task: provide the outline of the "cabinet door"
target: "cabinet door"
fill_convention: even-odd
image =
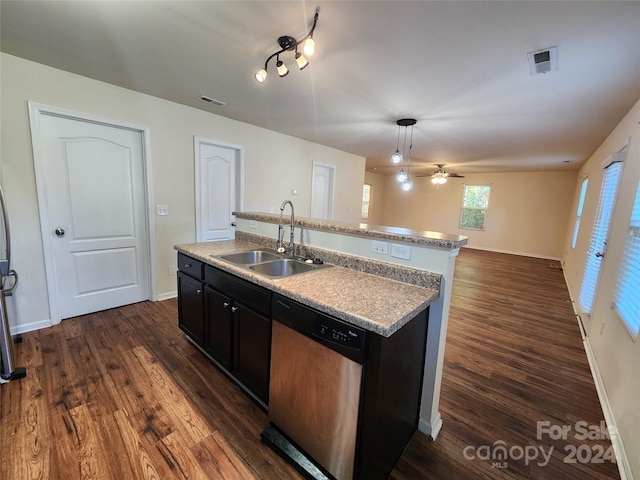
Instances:
[[[204,337],[204,306],[203,283],[181,272],[178,272],[178,306],[179,328],[185,332],[193,341],[202,346]]]
[[[233,367],[232,362],[232,345],[233,331],[232,310],[233,306],[230,298],[211,288],[206,285],[205,290],[206,313],[205,330],[205,350],[224,367],[231,371]]]
[[[271,320],[256,313],[240,304],[235,303],[237,308],[234,314],[235,340],[235,356],[234,375],[260,399],[268,405],[269,389],[270,356],[271,338]]]

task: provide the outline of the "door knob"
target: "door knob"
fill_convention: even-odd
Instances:
[[[604,257],[604,253],[600,252],[596,252],[598,253],[595,253],[595,256],[599,258]]]
[[[232,222],[231,225],[232,227],[236,227],[237,225],[237,223],[236,222]]]
[[[65,234],[65,230],[59,227],[57,229],[56,227],[55,234],[59,237],[63,237]]]

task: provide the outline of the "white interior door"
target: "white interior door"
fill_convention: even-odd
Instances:
[[[196,238],[198,242],[215,241],[235,238],[235,217],[232,212],[236,211],[238,187],[237,181],[241,151],[239,147],[221,145],[213,141],[195,137],[196,187]]]
[[[39,117],[39,141],[39,153],[34,157],[39,178],[38,191],[44,242],[50,244],[53,258],[46,260],[48,283],[52,278],[56,285],[49,285],[49,293],[54,292],[60,319],[71,317],[149,299],[149,253],[146,210],[142,132],[134,130],[42,113]]]
[[[332,219],[333,215],[333,199],[334,185],[335,167],[314,162],[313,167],[312,189],[311,210],[311,217],[321,219]]]

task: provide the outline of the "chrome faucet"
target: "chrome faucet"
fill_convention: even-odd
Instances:
[[[282,204],[280,208],[280,219],[278,229],[278,235],[277,248],[280,253],[287,251],[288,249],[289,257],[294,257],[294,224],[295,220],[293,203],[289,200],[285,200]],[[284,235],[283,216],[284,209],[287,204],[291,205],[290,206],[291,211],[290,224],[290,241],[288,247],[285,247],[283,239]]]

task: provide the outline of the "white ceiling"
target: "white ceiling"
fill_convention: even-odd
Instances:
[[[415,118],[411,172],[433,172],[435,163],[444,163],[451,172],[561,170],[577,169],[595,150],[640,97],[640,1],[632,1],[272,1],[0,1],[0,49],[6,53],[367,157],[367,170],[394,174],[398,167],[390,167],[389,156],[395,150],[398,131],[396,119]],[[291,71],[287,77],[279,78],[271,61],[267,81],[260,86],[252,76],[278,48],[277,39],[281,34],[301,38],[310,26],[316,6],[320,12],[315,35],[317,51],[308,68],[298,72],[291,51],[281,56]],[[558,71],[531,76],[526,53],[557,46]],[[196,98],[203,94],[228,103],[224,108],[206,104]]]

